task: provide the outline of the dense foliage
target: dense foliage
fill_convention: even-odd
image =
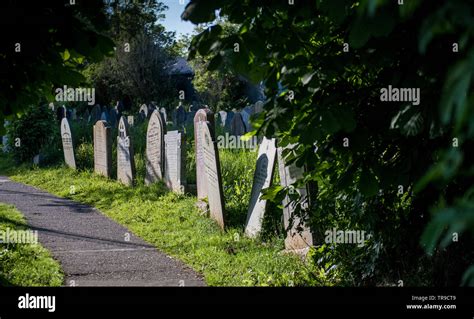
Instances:
[[[473,7],[467,0],[412,0],[400,5],[395,1],[362,0],[298,1],[267,1],[233,0],[211,1],[191,0],[181,17],[196,23],[212,23],[191,42],[190,59],[198,54],[209,56],[209,69],[215,69],[224,61],[231,61],[232,68],[256,82],[264,81],[267,99],[264,113],[254,124],[257,133],[278,137],[281,146],[298,143],[286,158],[308,168],[304,181],[316,184],[312,207],[308,219],[313,228],[318,249],[314,256],[331,271],[337,269],[349,284],[398,284],[399,280],[412,285],[460,285],[466,268],[474,262],[472,237],[464,231],[474,229],[473,168],[473,148],[474,122],[469,121],[474,109],[471,77],[474,65],[474,48],[472,44],[474,16]],[[334,228],[363,230],[373,235],[363,248],[344,245],[327,245],[324,241],[324,231]],[[422,103],[398,102],[381,102],[381,89],[390,86],[401,88],[420,88]],[[231,23],[241,25],[235,33],[223,33],[216,17],[217,12]],[[268,195],[279,201],[285,191],[275,187]],[[473,277],[467,272],[463,282],[468,283]],[[240,51],[234,50],[237,43]]]
[[[38,104],[46,96],[51,102],[54,98],[53,89],[65,85],[76,87],[85,83],[85,78],[81,75],[80,70],[86,59],[90,62],[96,62],[113,51],[113,43],[102,33],[108,28],[104,4],[100,1],[95,1],[86,6],[74,5],[65,5],[64,1],[52,0],[46,6],[41,2],[39,6],[33,3],[20,3],[9,1],[3,3],[0,12],[0,19],[4,26],[1,32],[2,44],[0,48],[0,124],[7,117],[11,119],[31,105]],[[3,125],[0,125],[0,133],[4,131]]]

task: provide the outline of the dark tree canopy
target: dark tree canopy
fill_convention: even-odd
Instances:
[[[474,8],[469,0],[412,0],[400,5],[395,1],[362,0],[296,1],[292,5],[288,0],[272,1],[233,0],[213,1],[191,0],[181,17],[196,23],[210,23],[209,27],[194,38],[191,45],[190,59],[198,53],[210,58],[209,69],[217,69],[223,60],[230,61],[234,70],[258,83],[264,80],[267,98],[264,114],[254,121],[255,132],[278,138],[281,146],[296,143],[297,147],[287,153],[288,159],[308,168],[304,181],[315,183],[314,205],[307,215],[319,241],[323,243],[325,230],[333,227],[365,229],[374,235],[368,248],[355,252],[339,246],[333,252],[323,244],[320,249],[324,257],[344,266],[337,269],[356,282],[377,284],[412,278],[411,284],[433,283],[443,285],[460,285],[467,266],[474,262],[472,237],[464,231],[474,229],[473,169],[474,157],[473,151],[474,123],[471,119],[474,111],[474,93],[472,81],[474,58],[473,36]],[[420,104],[403,102],[381,102],[381,88],[393,87],[420,89]],[[241,26],[236,33],[224,34],[216,19],[217,15]],[[287,191],[275,186],[267,192],[268,197],[279,201]],[[473,278],[468,271],[464,279],[464,284]],[[454,232],[463,238],[457,242],[453,241]]]
[[[101,60],[104,56],[113,52],[113,42],[104,33],[108,28],[104,4],[100,1],[94,1],[84,5],[70,5],[64,1],[53,1],[33,3],[4,1],[0,13],[2,46],[0,46],[0,122],[2,123],[5,116],[10,117],[20,113],[32,104],[37,104],[43,99],[53,100],[53,88],[65,85],[72,86],[77,86],[84,83],[85,78],[78,71],[85,61],[94,62]]]

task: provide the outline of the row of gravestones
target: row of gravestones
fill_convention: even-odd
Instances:
[[[185,164],[185,147],[184,134],[178,131],[171,131],[167,134],[162,115],[156,110],[152,113],[148,126],[146,140],[146,170],[145,183],[149,185],[163,179],[170,189],[177,192],[184,192],[186,182],[184,170]],[[119,120],[117,142],[117,180],[129,186],[133,185],[135,178],[135,169],[133,145],[129,133],[128,121],[122,116]],[[94,171],[109,178],[112,172],[112,130],[109,124],[103,120],[98,120],[93,127]],[[63,118],[61,125],[61,134],[65,163],[75,170],[76,166],[71,130],[67,118]]]
[[[215,135],[214,114],[208,109],[200,109],[194,117],[194,129],[195,141],[197,194],[199,202],[207,199],[209,207],[209,214],[223,229],[225,224],[225,206],[222,185],[219,155]],[[271,186],[275,168],[276,160],[278,156],[278,166],[282,187],[289,187],[303,175],[303,168],[299,168],[295,164],[285,165],[282,147],[277,148],[275,139],[263,138],[259,148],[247,218],[245,229],[246,236],[257,237],[262,229],[262,222],[267,206],[266,200],[261,199],[262,190]],[[286,197],[283,203],[283,215],[285,229],[288,229],[285,245],[286,249],[296,251],[304,250],[313,244],[313,237],[311,231],[295,213],[297,209],[296,204]],[[301,199],[300,206],[302,210],[309,207],[309,192],[307,187],[293,190],[300,194]]]
[[[184,192],[186,184],[185,167],[185,141],[184,134],[179,131],[166,132],[166,127],[162,113],[156,109],[152,112],[148,125],[146,139],[146,172],[145,181],[147,185],[163,180],[170,189],[177,192]],[[194,116],[194,133],[195,139],[197,196],[201,204],[207,199],[209,214],[223,229],[225,225],[225,205],[223,193],[219,155],[215,135],[214,114],[208,109],[199,109]],[[262,229],[262,222],[267,206],[266,200],[261,199],[262,190],[270,186],[272,182],[277,158],[280,178],[282,186],[289,187],[303,174],[303,169],[293,165],[285,165],[282,148],[277,148],[275,139],[263,139],[259,147],[258,156],[249,206],[245,232],[248,237],[256,237]],[[132,143],[128,131],[128,124],[124,117],[120,117],[117,141],[117,179],[127,185],[132,185],[135,177],[135,169]],[[288,231],[285,245],[288,250],[299,250],[304,249],[312,245],[312,235],[310,230],[295,216],[296,206],[286,197],[283,203],[284,226]],[[112,149],[111,130],[106,121],[98,120],[94,126],[94,171],[110,178],[112,167]],[[68,166],[76,168],[71,132],[67,118],[63,118],[61,125],[61,130],[65,161]],[[294,190],[300,194],[303,201],[303,207],[308,204],[309,194],[307,187]]]

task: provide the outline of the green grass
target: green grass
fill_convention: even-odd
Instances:
[[[61,286],[63,282],[63,275],[59,263],[55,261],[47,250],[38,244],[12,243],[0,243],[0,286]],[[0,203],[0,231],[13,230],[27,230],[28,228],[22,214],[16,210],[13,206]]]
[[[214,221],[200,213],[195,206],[196,197],[189,195],[178,195],[168,191],[163,185],[158,184],[147,187],[140,184],[133,188],[126,187],[115,181],[98,176],[88,171],[75,171],[62,167],[38,169],[21,167],[9,172],[13,180],[35,186],[61,196],[94,206],[106,215],[128,228],[136,234],[169,255],[179,258],[198,272],[203,274],[208,285],[220,286],[276,286],[328,284],[310,264],[304,264],[297,256],[281,253],[284,247],[282,238],[276,236],[271,240],[264,242],[249,239],[243,236],[243,226],[231,226],[222,232]],[[70,188],[75,185],[75,193],[70,195]],[[0,160],[0,168],[8,166]]]

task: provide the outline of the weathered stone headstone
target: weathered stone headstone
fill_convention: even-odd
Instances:
[[[259,147],[258,155],[251,194],[250,202],[248,210],[247,219],[245,230],[245,234],[250,237],[256,237],[260,232],[262,228],[262,221],[265,213],[267,201],[260,198],[262,194],[262,189],[270,187],[272,182],[275,166],[276,150],[275,139],[271,139],[263,138],[263,139]]]
[[[117,146],[117,180],[128,186],[132,186],[135,178],[135,169],[134,154],[132,142],[129,135],[128,128],[128,124],[124,117],[121,117],[119,123],[118,129]]]
[[[70,128],[67,118],[63,118],[61,122],[61,135],[64,157],[66,165],[70,167],[71,168],[76,169],[76,164],[75,160],[73,144],[71,131]]]
[[[220,167],[219,155],[216,142],[213,138],[213,127],[211,128],[209,121],[202,124],[201,133],[205,171],[206,175],[208,198],[210,216],[216,221],[223,230],[224,226],[224,199],[223,195],[221,174]]]
[[[139,110],[139,115],[141,120],[144,120],[148,118],[149,116],[149,109],[147,105],[146,104],[142,104]]]
[[[165,165],[164,174],[167,187],[175,192],[184,193],[186,184],[185,163],[186,154],[184,133],[177,131],[171,131],[166,133],[164,138],[165,144]]]
[[[235,113],[235,114],[232,120],[231,125],[230,131],[231,135],[236,136],[240,136],[244,135],[247,131],[246,132],[246,127],[242,117],[241,113]]]
[[[225,129],[226,131],[230,131],[231,129],[231,124],[234,116],[234,112],[232,111],[228,111],[227,114],[225,122]]]
[[[113,108],[109,110],[108,116],[109,124],[113,127],[117,127],[118,121],[118,113],[116,109],[114,108]]]
[[[285,248],[288,250],[292,250],[299,251],[307,248],[313,245],[313,236],[309,227],[305,225],[303,220],[301,220],[300,216],[295,216],[295,203],[290,201],[288,195],[283,201],[284,228],[287,229],[287,236],[285,240]],[[279,147],[277,148],[279,173],[282,187],[287,187],[293,184],[295,181],[303,176],[304,169],[296,166],[294,163],[290,165],[286,165],[283,156],[283,148]],[[307,186],[303,188],[296,188],[292,191],[298,192],[302,200],[301,206],[303,210],[309,206],[309,191]],[[295,145],[290,145],[286,147],[292,148]]]
[[[112,164],[112,142],[111,129],[105,121],[100,120],[96,122],[93,128],[94,148],[94,171],[99,174],[109,177],[111,176]]]
[[[244,108],[240,114],[241,114],[243,122],[244,122],[246,132],[250,131],[250,118],[252,110],[251,107],[248,106]]]
[[[147,185],[154,183],[163,178],[164,168],[164,136],[166,128],[163,123],[162,118],[158,110],[155,110],[151,115],[147,130],[146,143],[146,171],[145,182]]]
[[[223,111],[219,111],[218,114],[218,124],[222,127],[224,127],[226,122],[227,114],[227,112]]]
[[[134,116],[127,116],[127,120],[128,124],[130,127],[133,126],[134,126]]]
[[[103,121],[109,122],[108,113],[107,111],[103,111],[101,114],[100,120]]]
[[[196,165],[196,176],[197,196],[199,200],[203,199],[208,197],[207,184],[204,161],[202,133],[203,127],[206,122],[209,122],[209,126],[211,127],[211,136],[214,140],[214,117],[212,112],[208,109],[202,109],[197,111],[194,117],[194,129],[195,143]]]

